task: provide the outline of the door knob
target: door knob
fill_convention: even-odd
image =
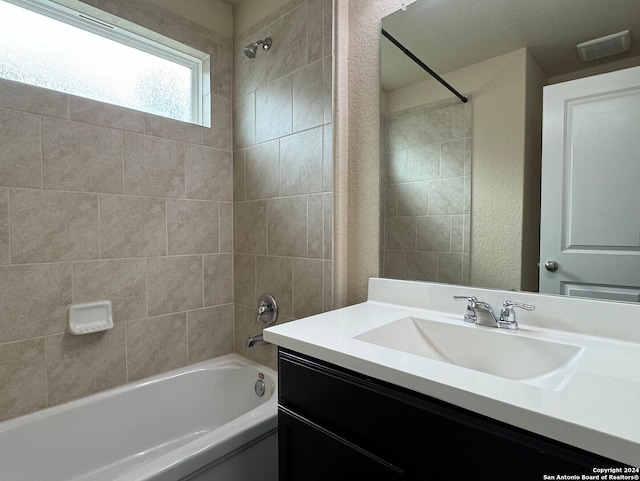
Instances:
[[[556,261],[552,260],[549,260],[545,262],[544,266],[546,270],[550,272],[554,272],[558,270],[559,266],[559,265]]]

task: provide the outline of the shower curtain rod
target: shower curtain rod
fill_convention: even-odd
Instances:
[[[385,30],[381,29],[383,35],[391,41],[395,45],[406,55],[426,71],[444,86],[454,94],[465,104],[468,100],[466,97],[462,95],[430,68],[410,51],[390,34]]]

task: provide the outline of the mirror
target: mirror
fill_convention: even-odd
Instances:
[[[381,257],[380,276],[465,284],[490,288],[537,291],[539,273],[540,181],[542,106],[542,86],[640,65],[640,1],[621,0],[613,7],[600,0],[527,1],[497,0],[454,0],[419,0],[383,19],[381,27],[470,100],[464,104],[381,35]],[[575,45],[626,30],[631,32],[631,50],[589,62],[580,61]],[[438,146],[430,136],[444,133]],[[438,197],[438,190],[447,191],[449,198]]]

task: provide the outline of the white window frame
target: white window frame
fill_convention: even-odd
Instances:
[[[205,94],[204,89],[204,76],[210,74],[204,68],[209,65],[209,55],[182,44],[184,52],[174,47],[177,41],[169,40],[171,46],[164,44],[157,40],[161,35],[150,32],[153,40],[91,15],[74,9],[51,0],[2,0],[67,24],[101,36],[108,39],[156,56],[191,69],[192,77],[191,122],[200,125],[210,124],[210,119],[205,119],[203,104]],[[146,30],[138,25],[137,30]],[[88,5],[88,9],[96,10]]]

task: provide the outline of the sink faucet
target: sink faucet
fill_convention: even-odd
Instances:
[[[453,296],[454,299],[458,300],[462,299],[467,301],[467,305],[463,320],[467,322],[479,325],[496,328],[502,328],[514,330],[518,329],[518,324],[516,320],[515,308],[520,308],[530,311],[535,309],[535,306],[506,300],[503,303],[498,316],[490,304],[479,300],[474,296]]]

